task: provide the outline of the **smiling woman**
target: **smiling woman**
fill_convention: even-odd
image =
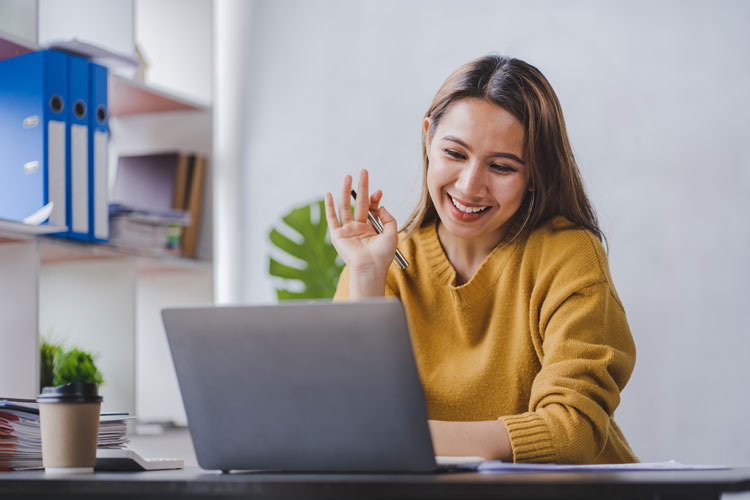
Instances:
[[[484,115],[489,120],[495,112],[498,128],[493,128],[494,138],[514,142],[507,145],[516,151],[497,151],[497,158],[511,160],[509,167],[526,166],[529,183],[529,194],[525,195],[524,204],[531,205],[537,197],[536,209],[526,212],[529,216],[525,225],[520,219],[523,213],[518,213],[514,222],[519,224],[519,231],[530,230],[555,215],[561,215],[594,233],[601,240],[605,239],[584,190],[568,138],[561,107],[552,87],[538,69],[520,60],[496,56],[487,56],[468,63],[455,71],[441,86],[425,116],[423,135],[424,187],[421,199],[405,226],[406,233],[410,234],[423,223],[435,220],[437,215],[433,201],[427,191],[428,166],[431,159],[430,153],[431,139],[448,112],[466,100],[479,100],[485,104]],[[464,123],[464,128],[473,129],[472,123]],[[500,134],[503,129],[508,135]],[[536,190],[536,196],[530,194]]]
[[[484,259],[502,239],[510,220],[518,211],[529,188],[529,168],[522,159],[525,133],[522,124],[505,109],[485,100],[473,97],[459,100],[445,112],[431,134],[430,130],[432,121],[429,117],[423,121],[427,139],[426,150],[430,167],[427,171],[427,185],[430,199],[441,222],[438,228],[438,234],[452,262],[464,262],[469,268],[456,270],[459,280],[467,282]]]
[[[467,63],[450,75],[438,92],[423,120],[423,186],[421,200],[399,236],[395,220],[381,204],[382,192],[369,193],[368,172],[360,171],[354,214],[348,201],[353,178],[345,176],[338,215],[330,192],[326,194],[326,215],[333,244],[346,264],[339,280],[335,300],[355,300],[369,296],[394,296],[403,301],[426,397],[434,446],[438,455],[466,455],[520,462],[595,463],[635,462],[636,458],[612,417],[635,364],[635,348],[621,301],[614,288],[596,217],[585,193],[567,135],[559,101],[548,82],[536,68],[520,60],[491,55]],[[403,271],[390,265],[397,247],[412,264]],[[379,235],[367,221],[368,209],[381,219],[385,230]]]

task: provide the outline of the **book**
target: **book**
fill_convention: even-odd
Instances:
[[[187,196],[188,182],[190,175],[190,169],[192,165],[193,158],[188,155],[180,155],[177,161],[172,202],[172,209],[176,211],[183,211],[187,209],[186,202]]]
[[[127,156],[119,156],[117,164],[117,170],[112,194],[111,203],[130,209],[139,211],[163,213],[172,211],[172,205],[175,192],[175,183],[179,164],[183,155],[177,152],[167,152],[154,154]]]
[[[192,220],[188,210],[188,204],[193,155],[177,152],[129,156],[121,156],[118,160],[117,172],[110,209],[110,244],[119,248],[138,250],[154,256],[170,255],[179,256],[183,254],[183,234]]]
[[[187,257],[196,257],[201,220],[206,166],[204,157],[200,156],[195,156],[190,176],[188,196],[186,202],[186,209],[190,217],[190,222],[186,227],[182,239],[182,243],[183,255]]]
[[[0,399],[0,470],[29,470],[42,468],[41,432],[38,407],[34,404],[21,404]],[[126,413],[101,413],[100,420],[97,449],[123,449],[129,441],[127,434],[127,421],[133,418]]]

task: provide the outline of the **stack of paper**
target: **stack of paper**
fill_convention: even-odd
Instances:
[[[120,248],[144,251],[153,256],[171,255],[180,256],[180,240],[184,229],[190,222],[190,216],[185,212],[170,212],[160,213],[136,211],[117,204],[110,204],[110,234],[109,243]]]
[[[31,405],[23,405],[7,401],[0,400],[0,470],[19,470],[42,469],[41,434],[38,407]],[[134,418],[125,413],[103,413],[100,418],[100,423],[98,441],[98,448],[115,449],[124,448],[129,440],[127,436],[127,420]]]
[[[41,468],[42,461],[39,417],[38,413],[29,412],[23,407],[9,403],[0,401],[0,470],[19,470]]]
[[[98,439],[98,449],[105,448],[109,449],[116,448],[123,448],[129,440],[127,433],[127,420],[133,418],[126,413],[104,413],[100,415]]]
[[[664,471],[687,470],[712,470],[729,469],[724,465],[697,465],[683,464],[673,460],[665,462],[650,462],[615,464],[600,464],[584,465],[562,464],[518,463],[512,463],[497,461],[485,461],[478,464],[477,470],[484,473],[543,471],[549,472],[572,471],[587,471],[591,470],[600,471]]]

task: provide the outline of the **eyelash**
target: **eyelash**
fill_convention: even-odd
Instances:
[[[512,173],[518,170],[514,168],[509,166],[494,163],[490,167],[497,172],[502,173]],[[450,158],[458,160],[465,160],[466,158],[464,155],[454,150],[448,149],[443,150]]]

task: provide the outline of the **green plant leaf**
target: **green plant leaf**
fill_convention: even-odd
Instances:
[[[275,228],[269,232],[269,241],[281,251],[303,262],[303,267],[294,267],[280,262],[272,257],[269,258],[269,274],[274,277],[301,282],[304,286],[303,291],[295,291],[284,288],[276,288],[277,300],[332,298],[335,292],[338,279],[344,265],[339,263],[337,252],[331,243],[326,240],[328,229],[325,217],[324,200],[319,200],[294,209],[282,217],[283,222],[301,236],[302,242],[293,241]],[[311,215],[311,207],[317,205],[320,215],[317,222],[313,222]]]
[[[59,344],[51,342],[44,338],[40,338],[40,392],[44,387],[53,385],[54,379],[54,370],[56,358],[62,350],[62,346]]]
[[[101,385],[103,381],[103,376],[96,366],[93,354],[74,348],[59,354],[56,358],[53,383],[55,386],[73,382],[85,382],[94,383]]]

